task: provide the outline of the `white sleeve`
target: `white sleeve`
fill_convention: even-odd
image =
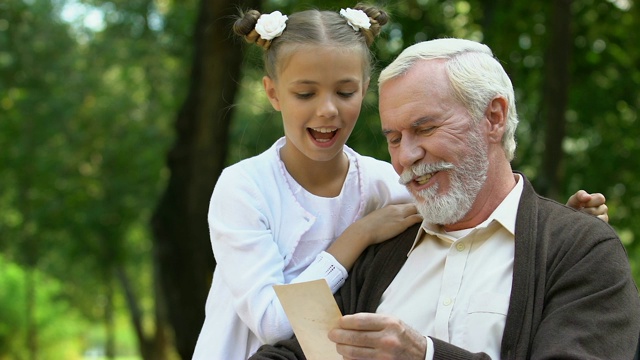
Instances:
[[[213,251],[217,262],[216,271],[229,289],[233,298],[233,307],[238,315],[246,325],[263,343],[270,344],[291,337],[293,332],[282,307],[273,289],[273,285],[285,284],[284,270],[286,262],[272,231],[273,207],[265,198],[258,187],[245,172],[235,169],[221,173],[212,195],[208,218]],[[299,277],[290,281],[297,282],[325,278],[334,292],[343,284],[348,272],[330,254],[322,252],[315,260]],[[292,220],[291,226],[307,226],[297,221]]]
[[[271,285],[284,283],[284,260],[271,231],[270,210],[263,196],[250,178],[241,171],[225,171],[219,177],[212,195],[208,217],[212,247],[217,264],[216,273],[220,275],[231,293],[233,300],[233,307],[238,315],[250,330],[264,343],[272,343],[290,337],[293,333],[290,325]]]
[[[326,279],[327,283],[334,294],[344,283],[348,275],[348,273],[344,267],[330,254],[324,251],[316,256],[316,258],[297,278],[292,281],[292,283],[296,283],[315,280],[322,278]]]

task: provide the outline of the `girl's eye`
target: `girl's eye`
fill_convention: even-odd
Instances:
[[[296,93],[296,97],[300,99],[308,99],[312,97],[313,95],[313,93]]]

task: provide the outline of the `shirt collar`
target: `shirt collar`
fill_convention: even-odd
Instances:
[[[524,182],[520,174],[514,173],[514,176],[516,180],[516,185],[487,219],[474,228],[484,228],[495,222],[493,221],[500,223],[506,230],[510,232],[512,236],[515,236],[515,226],[519,202],[522,194]],[[438,236],[443,234],[443,230],[441,226],[423,221],[412,246],[408,254],[408,256],[419,243],[425,233]]]

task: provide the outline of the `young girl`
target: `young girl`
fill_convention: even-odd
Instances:
[[[291,337],[293,333],[272,286],[324,278],[334,292],[342,285],[357,256],[369,245],[388,239],[421,220],[406,189],[398,183],[398,176],[389,163],[360,155],[345,145],[356,123],[370,78],[371,58],[369,47],[387,20],[387,14],[377,7],[358,4],[354,9],[344,9],[339,12],[311,10],[294,13],[288,17],[277,12],[266,15],[251,10],[235,23],[234,32],[265,49],[265,67],[267,75],[263,79],[264,88],[273,108],[282,114],[285,134],[268,151],[226,168],[219,178],[213,192],[208,216],[213,250],[217,264],[206,306],[206,316],[193,359],[247,359],[261,345]],[[574,198],[576,206],[593,206]]]
[[[273,108],[282,113],[285,136],[262,154],[228,167],[219,177],[212,195],[209,217],[212,245],[217,264],[206,307],[206,319],[197,344],[193,359],[247,359],[261,345],[290,337],[294,334],[271,286],[324,278],[334,292],[341,286],[351,265],[366,246],[388,239],[421,220],[413,205],[384,206],[412,202],[408,193],[398,182],[398,176],[388,163],[359,155],[345,145],[356,123],[370,78],[371,58],[369,47],[387,20],[387,14],[374,6],[357,6],[337,12],[308,10],[285,16],[277,12],[263,16],[254,10],[246,12],[235,24],[234,32],[265,48],[265,68],[267,73],[262,82]]]

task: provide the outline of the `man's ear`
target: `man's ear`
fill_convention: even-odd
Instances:
[[[277,91],[275,87],[275,82],[268,76],[263,76],[263,85],[267,96],[273,108],[277,111],[281,110]]]
[[[485,115],[489,123],[488,136],[490,141],[496,143],[501,143],[503,135],[506,130],[508,110],[508,103],[506,99],[500,95],[491,100],[486,110]]]

